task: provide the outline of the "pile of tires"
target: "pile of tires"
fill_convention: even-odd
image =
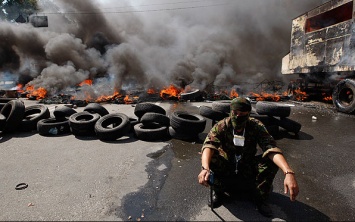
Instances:
[[[58,106],[53,112],[54,117],[53,118],[51,117],[43,119],[37,122],[37,130],[40,135],[45,136],[49,136],[64,135],[72,133],[70,128],[69,121],[69,117],[77,112],[73,109],[64,105],[65,106]]]
[[[198,138],[198,135],[203,132],[206,126],[206,120],[202,115],[189,113],[185,111],[177,111],[173,112],[170,118],[170,122],[169,133],[172,138],[174,138],[182,140],[187,140],[194,139]]]
[[[168,132],[168,128],[170,124],[170,120],[166,113],[165,109],[158,105],[151,103],[140,103],[135,105],[134,114],[138,117],[138,121],[134,124],[133,128],[135,136],[139,139],[145,141],[151,141],[166,140],[169,136]]]
[[[275,102],[262,101],[258,101],[255,106],[257,115],[255,117],[263,122],[272,135],[278,134],[280,127],[289,132],[296,134],[301,130],[302,125],[299,123],[289,118],[291,111],[291,106]]]
[[[279,133],[280,127],[284,129],[289,132],[297,134],[301,128],[301,124],[289,118],[291,111],[291,107],[282,103],[265,101],[257,101],[254,108],[251,113],[251,117],[255,118],[261,121],[272,136],[277,136]],[[207,106],[199,106],[199,112],[202,116],[212,120],[212,126],[217,122],[230,115],[230,104],[231,100],[221,100],[219,101],[212,101],[211,107]]]

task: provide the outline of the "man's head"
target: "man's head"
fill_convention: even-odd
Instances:
[[[236,97],[238,98],[234,98],[231,102],[230,108],[231,110],[230,114],[231,118],[231,121],[234,129],[238,130],[236,131],[242,130],[245,128],[247,121],[249,118],[250,112],[252,108],[251,106],[251,102],[247,99],[242,97]]]

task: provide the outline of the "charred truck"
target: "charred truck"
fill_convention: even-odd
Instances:
[[[355,43],[354,0],[331,0],[299,16],[292,21],[290,52],[282,60],[282,64],[281,73],[285,75],[298,74],[297,85],[302,91],[309,92],[324,92],[328,90],[332,96],[333,103],[338,111],[346,113],[354,113],[355,109]]]

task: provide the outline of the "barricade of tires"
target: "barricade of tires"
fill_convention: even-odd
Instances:
[[[36,131],[43,136],[54,136],[72,134],[78,137],[85,136],[96,136],[99,140],[108,141],[116,140],[132,132],[138,139],[146,141],[155,141],[173,138],[185,140],[188,139],[196,139],[200,133],[204,131],[206,124],[206,120],[202,115],[189,113],[185,111],[174,111],[169,118],[165,110],[161,106],[150,103],[140,103],[135,106],[134,113],[137,118],[129,117],[122,113],[109,113],[102,105],[95,103],[91,103],[86,106],[82,112],[78,112],[72,108],[64,105],[56,107],[52,117],[48,109],[45,105],[36,105],[25,107],[21,100],[11,100],[5,104],[0,113],[0,129],[3,133],[7,133],[17,131]]]
[[[289,132],[297,134],[301,128],[301,124],[289,118],[291,111],[291,107],[287,105],[276,102],[258,101],[255,105],[255,110],[253,109],[251,113],[251,117],[255,118],[261,121],[265,126],[271,135],[276,136],[279,134],[280,127],[284,129]],[[199,106],[199,113],[203,116],[212,120],[212,125],[221,120],[229,115],[230,111],[230,104],[231,100],[223,100],[219,101],[212,101],[211,107],[207,106]]]
[[[151,103],[139,103],[135,105],[134,114],[138,117],[138,121],[136,123],[133,127],[134,133],[138,139],[146,141],[150,141],[165,140],[169,138],[168,128],[170,124],[170,120],[168,116],[166,116],[166,111],[161,107],[155,104]]]

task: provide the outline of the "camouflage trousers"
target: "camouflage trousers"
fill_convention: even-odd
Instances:
[[[272,189],[272,184],[276,174],[279,168],[268,158],[263,158],[260,154],[247,163],[241,159],[238,163],[238,173],[235,172],[236,166],[235,161],[231,162],[218,155],[217,155],[212,158],[210,167],[214,174],[214,183],[213,187],[215,191],[220,192],[225,191],[233,193],[244,192],[248,191],[252,193],[256,199],[267,199]]]

